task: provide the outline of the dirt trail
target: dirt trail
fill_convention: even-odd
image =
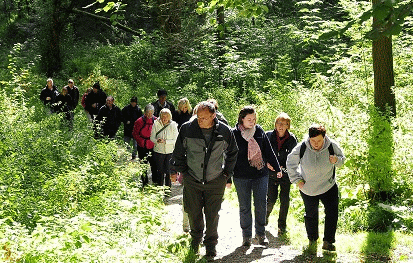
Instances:
[[[288,245],[288,240],[282,239],[277,237],[277,230],[271,226],[266,227],[266,233],[269,240],[269,247],[258,246],[253,240],[253,245],[249,248],[241,247],[242,237],[239,220],[238,208],[231,206],[228,201],[224,201],[220,213],[220,218],[218,230],[219,236],[217,251],[218,255],[213,262],[257,262],[261,263],[266,262],[358,262],[356,261],[348,261],[343,258],[337,259],[330,258],[328,259],[319,252],[316,258],[307,257],[302,255],[302,252],[294,249]],[[168,217],[176,219],[174,223],[175,225],[170,228],[178,234],[183,234],[182,227],[182,186],[173,185],[171,189],[171,197],[167,200],[167,204],[166,208],[168,213]],[[201,248],[200,255],[206,254],[204,248]]]

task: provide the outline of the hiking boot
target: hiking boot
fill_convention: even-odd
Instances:
[[[324,241],[323,244],[322,248],[323,250],[332,251],[336,251],[336,247],[330,242],[328,241]]]
[[[206,251],[205,258],[209,263],[209,261],[213,261],[217,254],[215,246],[211,246],[213,247],[206,247]]]
[[[192,240],[190,245],[190,249],[196,254],[198,254],[199,250],[200,243],[196,241]]]
[[[242,246],[249,247],[251,246],[251,237],[244,237],[243,240]]]
[[[317,241],[311,241],[310,239],[309,244],[307,247],[305,247],[303,251],[304,253],[305,254],[314,256],[317,255]]]
[[[267,237],[264,235],[256,235],[256,239],[257,239],[259,245],[266,246],[269,244]]]

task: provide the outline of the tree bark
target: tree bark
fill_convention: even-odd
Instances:
[[[225,88],[227,87],[227,83],[224,78],[225,59],[224,58],[225,51],[224,47],[225,43],[225,19],[224,8],[225,7],[221,6],[217,9],[217,21],[218,25],[221,25],[222,30],[218,29],[217,33],[217,37],[218,41],[217,40],[218,57],[219,75],[219,79],[221,85],[222,83],[222,87]]]
[[[372,47],[373,64],[374,80],[374,105],[383,113],[387,113],[389,109],[391,115],[396,116],[396,103],[394,91],[392,89],[394,86],[394,74],[393,67],[392,44],[392,38],[382,35],[381,34],[378,38],[373,40]],[[383,25],[373,17],[373,29],[379,30],[379,32],[384,30]],[[373,0],[373,6],[380,1],[378,0]]]

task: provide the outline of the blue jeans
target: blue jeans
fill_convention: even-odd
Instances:
[[[133,146],[132,155],[132,159],[135,159],[137,154],[137,144],[136,140],[132,137],[126,136],[124,136],[124,141],[127,145],[129,151],[131,150],[130,143],[131,139],[132,140]]]
[[[240,210],[240,224],[242,229],[242,233],[243,237],[252,237],[252,224],[251,201],[252,195],[254,200],[255,216],[255,234],[261,236],[265,236],[266,210],[266,201],[269,176],[264,176],[256,179],[233,178],[234,184],[237,192]]]

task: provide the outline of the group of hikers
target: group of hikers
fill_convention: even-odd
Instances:
[[[305,209],[304,221],[309,243],[305,251],[313,255],[317,253],[319,211],[318,206],[320,201],[324,204],[325,218],[324,234],[322,250],[335,251],[335,236],[337,227],[339,195],[335,177],[335,169],[344,163],[345,157],[339,145],[326,134],[326,129],[320,124],[312,124],[308,130],[308,135],[300,144],[290,130],[291,120],[287,113],[281,113],[275,118],[273,130],[265,132],[257,122],[257,112],[253,106],[245,106],[240,110],[236,126],[231,128],[222,113],[218,112],[218,102],[213,99],[200,102],[193,108],[187,98],[179,99],[176,111],[173,104],[167,100],[167,90],[161,90],[157,92],[158,99],[144,107],[144,112],[138,107],[137,97],[132,97],[129,104],[121,110],[114,104],[114,97],[105,95],[98,82],[82,97],[82,105],[94,124],[96,135],[114,138],[122,122],[124,126],[124,139],[132,153],[132,159],[138,158],[150,163],[153,184],[171,187],[172,182],[179,181],[183,186],[184,231],[189,231],[191,238],[190,248],[197,254],[202,243],[205,247],[207,259],[213,259],[217,254],[219,212],[226,188],[234,184],[238,196],[240,224],[243,238],[241,245],[248,248],[254,242],[266,247],[269,243],[264,230],[278,198],[280,202],[278,221],[278,236],[287,234],[287,216],[289,208],[291,184],[296,184],[300,191]],[[60,104],[69,104],[70,100],[62,100],[60,95],[51,96],[53,81],[44,88],[40,97],[51,111],[62,111]],[[75,99],[73,81],[69,80],[66,96]],[[142,176],[142,186],[149,184],[148,174]],[[76,107],[77,103],[73,102],[68,107]],[[253,227],[256,232],[253,239]],[[253,223],[252,210],[255,218]]]

